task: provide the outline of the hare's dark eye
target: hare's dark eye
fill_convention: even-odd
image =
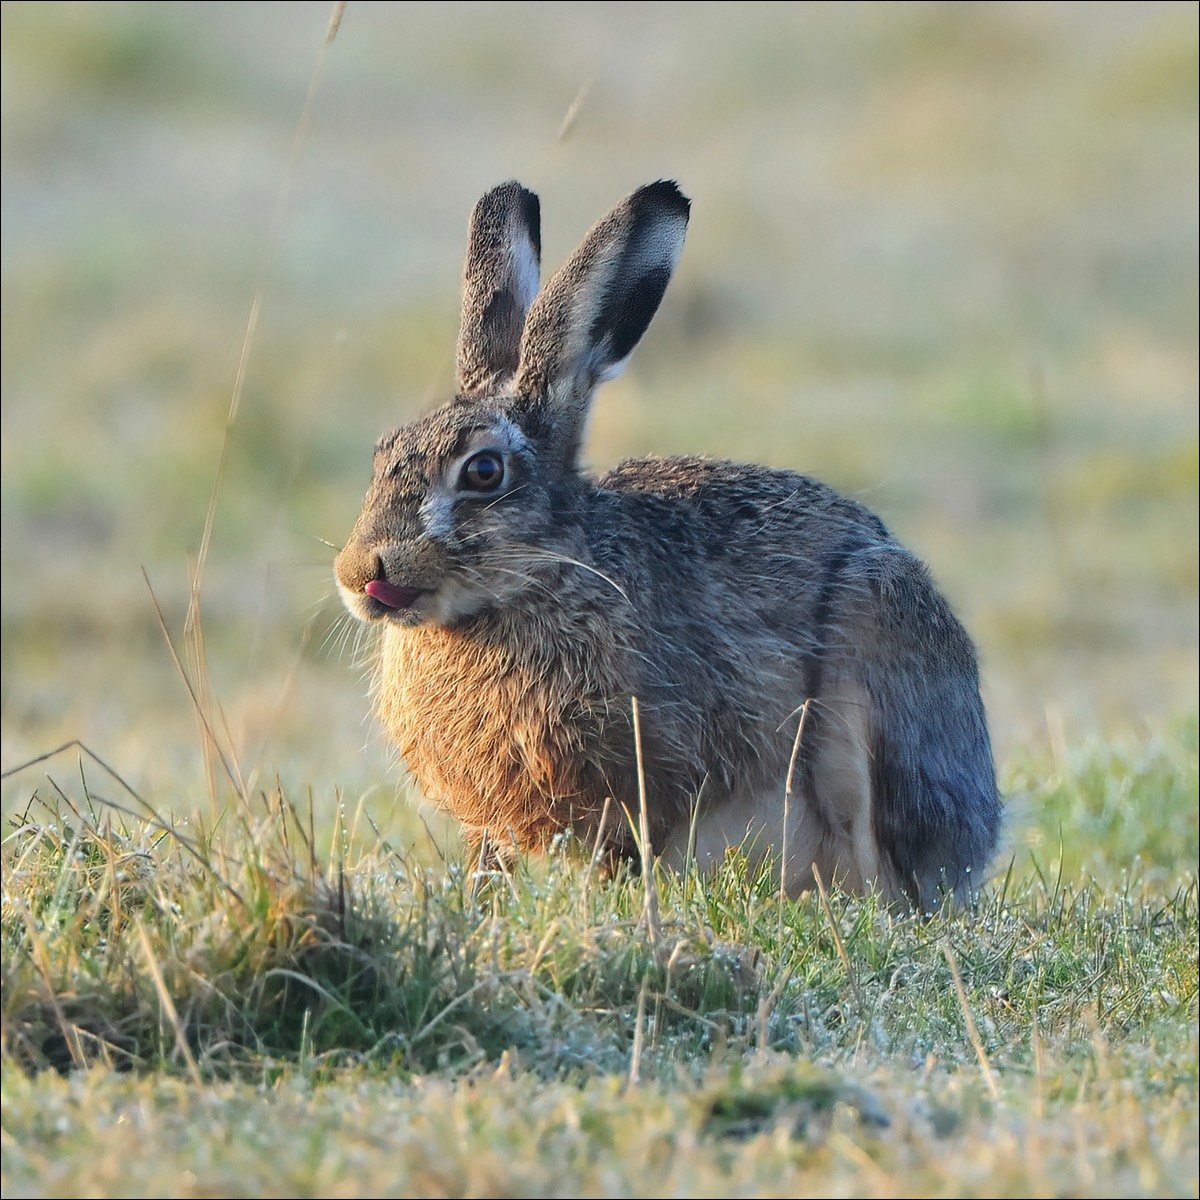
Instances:
[[[472,455],[465,463],[462,469],[460,481],[462,487],[470,491],[489,492],[496,490],[504,480],[505,473],[504,460],[499,452],[486,450]]]

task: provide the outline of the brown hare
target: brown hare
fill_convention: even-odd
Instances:
[[[578,459],[594,388],[621,370],[659,306],[683,246],[690,204],[673,182],[659,181],[633,192],[597,224],[568,261],[539,292],[540,220],[537,196],[512,181],[483,195],[470,220],[457,359],[457,395],[443,407],[380,438],[363,510],[335,566],[340,591],[352,615],[380,627],[375,692],[377,710],[425,795],[461,820],[470,841],[501,852],[541,848],[563,830],[619,859],[640,853],[629,814],[639,812],[639,777],[632,699],[637,697],[651,847],[667,864],[713,866],[734,846],[781,863],[792,894],[823,881],[933,911],[945,897],[970,901],[996,846],[1001,814],[973,644],[921,564],[867,508],[798,473],[701,457],[645,458],[625,462],[598,478],[583,473]]]

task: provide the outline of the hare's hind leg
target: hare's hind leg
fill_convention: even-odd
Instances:
[[[821,829],[823,834],[816,846],[809,847],[798,837],[794,850],[788,845],[788,874],[797,878],[797,891],[814,883],[814,866],[825,885],[835,885],[849,891],[864,892],[880,879],[881,861],[874,830],[870,760],[869,696],[861,686],[848,679],[826,680],[821,699],[812,703],[812,715],[806,745],[802,745],[799,761],[804,783],[800,795],[803,812],[789,822],[789,834],[802,832],[807,823]]]
[[[789,790],[786,767],[791,754],[780,755],[778,769],[744,789],[706,804],[702,793],[687,825],[673,830],[662,849],[662,861],[681,870],[691,858],[703,873],[717,867],[731,849],[744,853],[756,864],[769,855],[783,869],[782,885],[792,897],[815,886],[818,873],[822,884],[861,894],[877,886],[888,902],[906,898],[887,855],[881,852],[876,835],[870,734],[872,725],[868,693],[849,678],[825,681],[824,698],[814,707]]]
[[[800,757],[803,780],[799,792],[800,812],[788,815],[787,886],[791,895],[815,885],[814,866],[824,885],[834,885],[851,892],[864,893],[874,888],[887,903],[909,902],[908,891],[879,835],[876,756],[877,716],[870,691],[851,673],[832,677],[826,672],[821,699],[813,702],[811,726]]]

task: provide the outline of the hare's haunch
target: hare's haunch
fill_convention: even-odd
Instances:
[[[481,198],[470,221],[457,358],[458,395],[442,408],[380,439],[362,513],[335,565],[340,592],[353,615],[380,626],[376,707],[426,796],[461,820],[470,839],[504,849],[537,849],[565,829],[619,857],[638,853],[626,811],[637,811],[639,788],[631,699],[637,696],[652,851],[679,867],[693,854],[703,868],[721,860],[731,845],[782,863],[789,892],[823,880],[933,910],[945,895],[970,899],[997,844],[1000,808],[973,644],[918,560],[865,508],[799,473],[704,458],[641,458],[593,479],[578,466],[585,419],[597,384],[619,372],[654,317],[682,249],[690,205],[673,182],[660,181],[633,192],[596,225],[564,266],[539,290],[540,227],[538,198],[512,181]],[[790,763],[802,712],[804,724],[796,762]]]

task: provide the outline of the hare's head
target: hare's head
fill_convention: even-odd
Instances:
[[[443,407],[382,437],[376,446],[373,477],[359,518],[334,567],[339,588],[350,611],[363,620],[451,624],[540,584],[539,565],[571,558],[581,540],[580,507],[586,487],[577,469],[580,444],[592,395],[598,383],[620,372],[657,310],[683,245],[690,203],[670,181],[639,188],[590,230],[580,247],[539,294],[540,227],[538,197],[513,181],[491,190],[476,204],[469,226],[461,323],[457,346],[457,396]]]

